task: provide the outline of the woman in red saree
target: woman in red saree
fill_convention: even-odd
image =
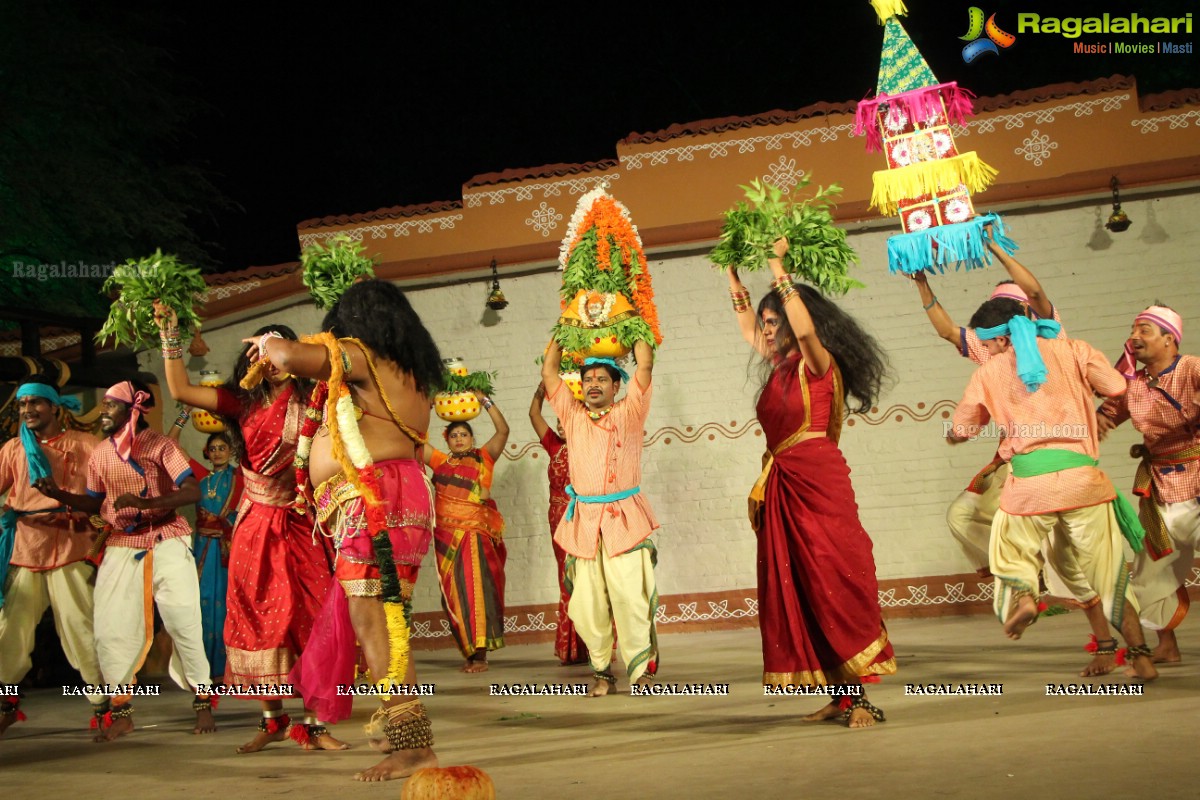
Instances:
[[[548,471],[549,493],[548,521],[553,551],[556,558],[560,600],[557,612],[556,634],[554,651],[562,666],[588,663],[588,654],[586,646],[576,631],[567,613],[570,596],[564,580],[564,573],[566,553],[553,539],[553,535],[570,501],[565,489],[570,482],[568,466],[568,450],[561,424],[552,430],[542,414],[545,394],[543,386],[539,383],[530,407],[530,420],[542,446],[549,457]]]
[[[465,421],[452,422],[444,432],[450,454],[427,448],[435,490],[435,549],[443,603],[453,635],[465,659],[462,671],[470,673],[487,671],[487,651],[503,648],[505,546],[503,540],[504,521],[490,495],[495,461],[502,453],[510,431],[505,419],[492,400],[478,394],[495,427],[495,433],[482,448],[476,448],[472,427]]]
[[[758,535],[758,592],[765,686],[831,686],[832,702],[804,720],[842,719],[852,728],[867,727],[884,720],[884,713],[867,701],[861,685],[897,671],[892,650],[881,616],[871,540],[860,523],[848,467],[837,445],[845,401],[854,400],[856,412],[874,404],[886,371],[886,361],[877,343],[848,315],[809,287],[795,287],[781,265],[788,243],[781,238],[769,263],[776,279],[755,315],[736,273],[730,270],[731,292],[743,337],[767,360],[771,370],[759,397],[756,412],[768,444],[768,461],[750,496],[751,522]]]
[[[323,536],[314,537],[312,521],[297,513],[294,465],[299,428],[307,399],[306,385],[276,370],[252,392],[239,387],[251,363],[247,352],[240,355],[231,378],[223,387],[193,386],[180,358],[170,356],[179,350],[164,346],[164,369],[170,394],[178,401],[220,415],[230,431],[242,470],[244,489],[230,548],[225,633],[227,665],[225,681],[240,699],[260,700],[263,711],[258,734],[237,752],[257,752],[269,743],[291,737],[304,749],[345,749],[347,745],[333,738],[306,707],[303,722],[294,726],[282,707],[288,674],[306,644],[332,575],[331,549]],[[176,324],[172,310],[156,303],[156,316],[167,340]],[[269,325],[255,332],[255,337],[276,336],[296,340],[295,334],[284,325]]]

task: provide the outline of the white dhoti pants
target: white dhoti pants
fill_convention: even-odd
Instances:
[[[153,605],[157,605],[160,616],[174,646],[169,668],[170,676],[182,688],[193,689],[210,681],[209,665],[204,650],[198,577],[188,537],[179,537],[158,542],[151,551],[125,547],[108,546],[98,572],[95,591],[95,636],[100,667],[109,686],[132,682],[151,645],[153,637]],[[151,568],[149,577],[145,573],[148,560]]]
[[[1133,571],[1133,586],[1141,611],[1142,625],[1153,630],[1171,630],[1177,627],[1187,613],[1190,602],[1185,584],[1193,573],[1195,553],[1200,543],[1200,500],[1195,499],[1181,502],[1157,505],[1170,537],[1173,552],[1155,561],[1147,549],[1135,555]]]
[[[1110,623],[1119,629],[1127,602],[1136,611],[1138,607],[1129,583],[1129,572],[1125,561],[1122,537],[1111,502],[1052,514],[1025,516],[1011,515],[1001,510],[997,511],[993,524],[990,552],[991,569],[995,576],[994,610],[1002,622],[1008,618],[1015,592],[1037,593],[1037,575],[1047,556],[1060,574],[1077,576],[1073,590],[1076,599],[1084,603],[1092,602],[1098,596]],[[1054,534],[1045,557],[1042,551],[1043,543],[1057,526],[1061,529]]]
[[[657,654],[657,640],[654,618],[658,606],[654,575],[654,552],[652,547],[640,547],[617,556],[609,557],[600,541],[595,559],[569,558],[566,567],[566,576],[571,586],[568,615],[587,647],[593,669],[601,672],[609,670],[613,648],[613,627],[615,622],[619,652],[631,683],[641,677]]]
[[[35,631],[48,606],[52,609],[55,626],[65,655],[87,684],[99,685],[102,681],[93,635],[93,588],[90,581],[94,571],[91,565],[82,561],[43,571],[36,571],[24,567],[10,566],[4,591],[5,603],[0,609],[0,684],[18,685],[32,667],[31,655],[35,646]],[[88,694],[88,698],[94,705],[103,702],[104,695]]]

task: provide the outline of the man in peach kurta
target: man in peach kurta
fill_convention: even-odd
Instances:
[[[1128,381],[1126,395],[1106,401],[1097,413],[1102,435],[1128,419],[1143,436],[1143,444],[1130,454],[1141,458],[1133,491],[1140,496],[1140,516],[1147,530],[1147,547],[1134,560],[1133,584],[1144,626],[1158,632],[1159,642],[1154,655],[1156,661],[1176,662],[1182,659],[1174,630],[1187,614],[1190,604],[1187,583],[1192,575],[1195,553],[1200,547],[1200,357],[1179,354],[1183,325],[1182,317],[1169,307],[1154,305],[1141,312],[1135,318],[1124,354],[1117,366]]]
[[[81,494],[86,486],[88,457],[99,441],[88,433],[64,429],[58,416],[63,400],[48,382],[32,381],[17,388],[18,423],[26,430],[0,447],[0,496],[7,492],[6,513],[16,521],[6,579],[0,581],[0,685],[16,686],[31,669],[36,627],[48,606],[53,610],[55,626],[66,657],[87,684],[102,684],[93,637],[93,567],[85,561],[95,536],[84,514],[74,513],[31,486],[29,449],[39,451],[33,455],[59,484]],[[0,734],[20,717],[18,696],[13,692],[0,698]],[[95,709],[103,710],[104,694],[89,695]]]
[[[578,402],[557,375],[561,354],[555,342],[547,352],[543,376],[547,396],[564,428],[569,446],[570,504],[555,533],[555,542],[567,552],[566,576],[572,593],[567,612],[588,649],[596,681],[592,695],[607,694],[616,682],[610,668],[615,623],[619,651],[630,683],[646,683],[656,670],[657,642],[654,619],[658,603],[653,570],[657,553],[649,536],[660,527],[641,489],[641,456],[645,422],[650,409],[653,353],[649,345],[641,341],[633,348],[638,366],[632,379],[610,359],[588,359],[581,371],[584,401]],[[622,382],[628,386],[624,399],[613,402]]]
[[[995,608],[1010,638],[1017,638],[1038,618],[1034,600],[1044,541],[1058,524],[1066,534],[1049,548],[1049,559],[1068,573],[1080,572],[1088,592],[1076,597],[1085,607],[1097,641],[1096,657],[1083,674],[1103,674],[1115,667],[1115,640],[1109,636],[1108,623],[1123,629],[1134,669],[1143,678],[1156,675],[1145,645],[1125,561],[1115,491],[1108,477],[1098,468],[1098,436],[1092,404],[1093,392],[1110,398],[1125,393],[1125,379],[1108,364],[1103,354],[1081,340],[1056,340],[1057,322],[1029,320],[1013,299],[993,299],[981,306],[970,323],[992,352],[992,358],[975,372],[955,413],[951,442],[965,441],[991,421],[1004,433],[999,455],[1013,466],[1004,486],[992,528],[989,557],[995,580]],[[1140,549],[1139,526],[1125,534]]]

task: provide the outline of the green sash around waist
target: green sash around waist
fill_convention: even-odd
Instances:
[[[1098,460],[1085,454],[1072,451],[1050,448],[1044,448],[1027,453],[1014,455],[1010,460],[1011,474],[1018,478],[1029,478],[1080,467],[1098,467]],[[1112,504],[1121,532],[1135,553],[1141,553],[1144,547],[1145,531],[1132,504],[1120,491],[1116,490]]]

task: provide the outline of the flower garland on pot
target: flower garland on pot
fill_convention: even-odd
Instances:
[[[627,208],[615,199],[601,186],[584,194],[571,217],[560,248],[559,261],[563,276],[560,301],[562,315],[553,332],[565,352],[586,354],[604,340],[626,354],[639,339],[656,347],[663,342],[647,262],[639,235]]]

